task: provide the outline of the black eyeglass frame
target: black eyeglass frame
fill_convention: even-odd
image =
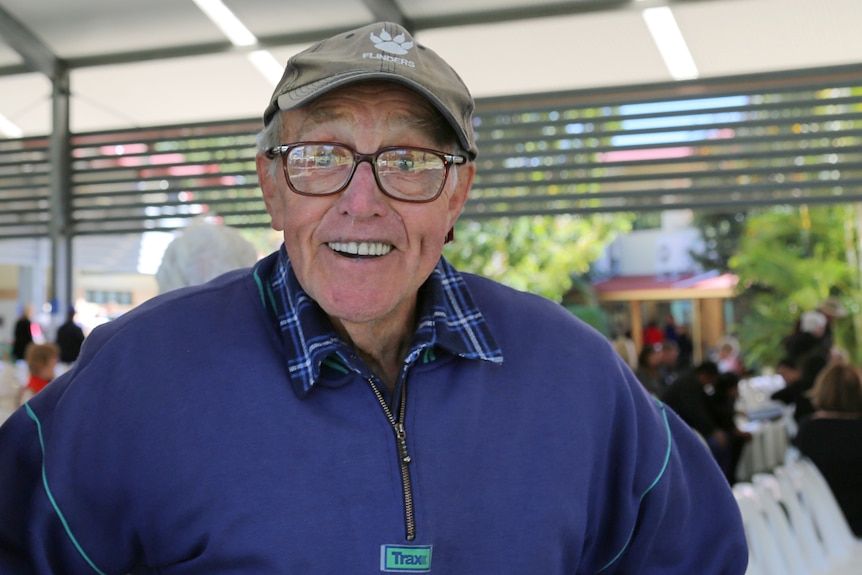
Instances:
[[[372,153],[360,153],[351,146],[339,142],[321,141],[304,141],[288,144],[283,144],[265,149],[266,158],[273,159],[277,156],[281,156],[282,173],[289,188],[296,194],[309,197],[324,197],[338,194],[347,188],[355,174],[356,169],[361,162],[366,162],[371,165],[376,184],[383,194],[395,200],[410,203],[428,203],[438,199],[448,179],[450,168],[454,165],[462,165],[467,163],[468,159],[464,155],[451,154],[428,148],[409,146],[389,146],[381,148]],[[378,172],[377,161],[381,154],[395,150],[406,150],[432,154],[443,160],[444,176],[438,189],[432,197],[414,200],[396,196],[387,191],[381,182]],[[343,185],[334,191],[321,194],[303,192],[294,187],[287,170],[287,156],[292,149],[307,145],[337,146],[349,150],[353,155],[353,166]]]

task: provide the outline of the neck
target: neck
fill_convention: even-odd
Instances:
[[[397,352],[391,353],[386,349],[379,349],[369,352],[363,349],[357,348],[357,353],[370,368],[375,375],[381,380],[390,393],[394,393],[397,383],[403,359],[406,354],[406,345],[403,351],[399,348]]]
[[[390,392],[394,392],[403,362],[409,349],[415,329],[416,322],[411,313],[409,320],[360,323],[356,324],[344,322],[335,323],[336,331],[349,342],[357,353],[373,372],[384,384]]]

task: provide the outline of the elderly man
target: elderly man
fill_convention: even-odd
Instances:
[[[459,77],[447,64],[394,23],[378,23],[324,40],[291,59],[266,111],[257,162],[261,189],[275,229],[284,231],[284,247],[249,270],[228,273],[203,286],[173,291],[94,331],[77,364],[11,418],[0,434],[0,572],[15,573],[213,575],[428,573],[459,575],[636,573],[742,574],[748,557],[740,519],[730,491],[707,451],[679,418],[647,395],[606,339],[551,302],[453,269],[440,255],[470,191],[477,148],[472,128],[473,101]]]

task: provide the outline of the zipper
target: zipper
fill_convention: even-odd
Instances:
[[[396,419],[393,414],[374,379],[369,377],[368,381],[393,430],[395,438],[400,467],[404,505],[405,518],[406,540],[413,541],[416,535],[416,529],[412,487],[409,464],[413,461],[407,449],[406,432],[404,425],[406,408],[406,380],[402,383],[398,411],[398,418]]]

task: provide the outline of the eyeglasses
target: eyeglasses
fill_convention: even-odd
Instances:
[[[430,149],[404,146],[384,147],[375,152],[367,154],[360,153],[348,145],[332,142],[299,142],[272,147],[266,150],[267,157],[281,156],[283,170],[287,184],[294,193],[309,196],[324,196],[339,193],[348,186],[360,162],[367,162],[371,164],[376,182],[381,191],[390,198],[406,202],[423,203],[435,200],[442,191],[452,165],[464,164],[467,160],[464,156],[448,154]]]

